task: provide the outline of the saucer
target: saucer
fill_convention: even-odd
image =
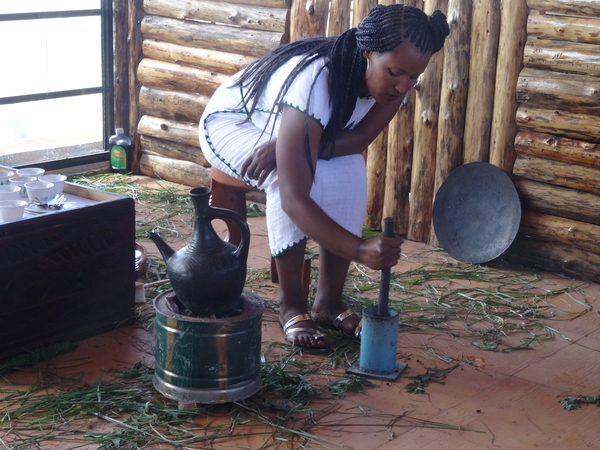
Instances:
[[[74,207],[74,203],[68,202],[64,203],[62,209],[54,209],[46,208],[39,206],[34,203],[31,203],[25,207],[25,212],[29,214],[36,215],[57,212],[70,209]]]

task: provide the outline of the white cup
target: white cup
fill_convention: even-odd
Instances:
[[[52,183],[41,181],[34,181],[30,182],[26,182],[24,186],[28,197],[31,202],[47,202],[53,198],[54,184]]]
[[[38,176],[38,180],[41,181],[52,183],[54,184],[54,188],[53,192],[52,197],[62,194],[64,187],[65,182],[67,178],[65,175],[53,174],[46,175]]]
[[[17,176],[32,176],[37,178],[40,176],[45,174],[45,169],[41,168],[24,168],[22,169],[17,169]]]
[[[19,195],[20,198],[28,198],[25,187],[25,183],[36,181],[37,178],[33,176],[16,176],[18,177],[14,177],[10,178],[10,184],[13,185],[19,186],[21,189]]]
[[[4,185],[0,186],[0,201],[3,200],[14,200],[18,199],[19,193],[21,189],[19,186],[11,185]]]
[[[10,178],[14,177],[15,175],[13,171],[5,170],[0,170],[0,186],[7,185],[9,185],[9,182]]]
[[[2,200],[0,203],[0,222],[7,222],[20,219],[24,216],[24,209],[28,202],[21,200]]]

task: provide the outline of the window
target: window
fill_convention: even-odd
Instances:
[[[61,167],[107,159],[105,143],[113,127],[112,14],[112,2],[108,0],[24,0],[16,2],[0,2],[0,59],[3,63],[0,72],[0,164],[13,167],[54,162]]]

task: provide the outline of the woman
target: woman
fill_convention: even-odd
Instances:
[[[212,165],[233,176],[243,179],[253,187],[264,189],[267,195],[267,222],[270,248],[275,259],[280,281],[280,322],[289,342],[307,350],[327,350],[326,338],[317,329],[315,322],[336,327],[350,335],[360,337],[360,318],[342,304],[342,293],[350,262],[354,260],[376,270],[395,266],[400,256],[401,238],[380,236],[367,240],[360,238],[366,209],[366,171],[362,153],[394,116],[407,92],[413,87],[434,53],[441,49],[449,31],[444,14],[437,10],[430,17],[416,7],[395,4],[374,7],[358,27],[332,38],[310,38],[281,46],[258,60],[223,84],[213,95],[200,121],[200,140],[203,153]],[[301,269],[308,237],[319,243],[320,255],[317,291],[310,316],[301,292]]]

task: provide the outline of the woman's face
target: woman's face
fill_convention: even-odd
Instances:
[[[386,105],[394,102],[405,95],[415,84],[427,66],[431,57],[431,52],[424,53],[411,43],[406,41],[389,52],[378,52],[364,51],[363,55],[367,60],[367,66],[362,94],[370,94],[378,103]]]

